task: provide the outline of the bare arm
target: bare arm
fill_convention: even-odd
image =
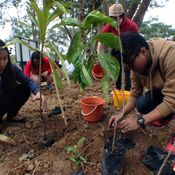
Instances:
[[[155,121],[157,121],[165,117],[161,115],[159,111],[155,108],[155,109],[150,112],[147,114],[143,115],[143,117],[145,120],[145,125],[146,125]]]
[[[133,110],[134,110],[134,109],[136,105],[134,101],[128,101],[124,107],[124,108],[123,112],[124,110],[123,115],[127,115],[129,113]]]

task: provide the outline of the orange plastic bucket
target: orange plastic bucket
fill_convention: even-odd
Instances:
[[[103,77],[104,73],[102,68],[100,64],[98,63],[97,63],[93,65],[92,70],[92,76],[93,76],[95,80],[101,80]]]
[[[80,100],[80,103],[82,108],[82,112],[81,112],[85,121],[90,122],[96,122],[100,120],[101,120],[102,116],[103,108],[104,103],[105,103],[104,99],[103,99],[99,97],[91,96],[93,97],[87,97]]]
[[[115,94],[114,91],[112,91],[113,99],[114,106],[118,108],[119,109],[121,109],[123,104],[123,99],[124,101],[124,103],[125,105],[129,97],[130,93],[130,91],[124,91],[124,95],[123,97],[123,92],[120,90],[115,90]],[[116,96],[117,94],[117,98]]]

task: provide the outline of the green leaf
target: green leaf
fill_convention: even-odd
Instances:
[[[34,15],[33,17],[33,15],[29,13],[28,16],[32,23],[39,29],[39,25],[37,20],[36,19]]]
[[[71,61],[74,56],[77,52],[80,53],[82,51],[83,45],[81,38],[81,32],[76,32],[70,44],[70,46],[67,53],[66,57],[69,62],[73,62]]]
[[[56,47],[55,44],[48,41],[45,45],[46,46],[49,48],[50,48],[51,51],[55,53],[56,53],[57,57],[61,60],[62,66],[62,70],[64,74],[64,75],[66,78],[68,84],[70,87],[71,82],[70,84],[70,79],[67,71],[66,68],[64,61],[64,59],[62,55]]]
[[[96,62],[96,55],[90,55],[87,60],[86,65],[87,70],[91,73],[92,69],[92,67]]]
[[[78,26],[80,25],[80,23],[77,19],[71,18],[63,18],[61,21],[62,26],[63,25],[70,26],[75,26],[73,27]]]
[[[31,31],[31,25],[30,25],[27,23],[22,21],[18,21],[16,22],[23,26],[30,29]]]
[[[99,34],[94,38],[99,41],[106,46],[107,46],[114,49],[119,50],[121,50],[121,42],[119,37],[112,33],[101,33],[103,34]]]
[[[88,84],[88,83],[81,69],[80,74],[79,84],[80,84],[82,88],[85,88]]]
[[[62,14],[62,12],[58,10],[55,10],[54,12],[49,15],[48,20],[48,24],[54,20],[58,17],[60,17]]]
[[[80,67],[76,67],[75,65],[75,68],[73,72],[72,77],[75,83],[78,81],[79,83],[80,75],[80,71],[81,71]]]
[[[66,152],[68,153],[72,153],[76,152],[76,150],[74,146],[69,146],[65,147]]]
[[[49,56],[49,62],[52,68],[54,77],[55,77],[56,85],[58,88],[62,88],[63,86],[61,79],[57,71],[58,67],[57,66],[51,58]]]
[[[55,3],[57,6],[63,13],[67,13],[67,11],[65,7],[64,8],[64,4],[63,6],[60,2],[56,1]]]
[[[72,157],[74,156],[70,157],[69,156],[69,160],[70,160],[75,163],[77,164],[77,160],[76,157]]]
[[[6,44],[7,47],[10,45],[17,43],[19,43],[27,47],[32,50],[37,50],[37,49],[33,47],[26,42],[22,40],[18,39],[20,38],[16,38],[11,41],[7,43]]]
[[[86,139],[87,138],[83,137],[79,139],[77,143],[77,145],[83,145],[85,143]]]
[[[48,19],[48,18],[50,14],[49,12],[52,7],[53,7],[54,3],[54,1],[52,0],[43,0],[43,13],[45,18]]]
[[[82,67],[82,71],[86,80],[88,85],[92,84],[92,79],[90,75],[89,74],[89,73],[84,65]]]
[[[102,53],[98,55],[98,59],[101,65],[105,72],[106,76],[110,78],[115,81],[119,78],[118,77],[120,69],[120,65],[117,60],[118,59],[114,57],[109,54],[103,53]]]
[[[52,30],[56,28],[60,28],[62,25],[61,21],[60,23],[54,25],[49,29]]]
[[[43,5],[44,8],[43,11],[44,16],[47,20],[47,26],[54,20],[59,17],[63,14],[62,10],[58,9],[60,8],[55,9],[54,8],[54,6],[56,2],[52,0],[44,0],[45,2]],[[53,9],[55,10],[52,12],[50,12],[52,8],[53,11]]]
[[[84,89],[87,85],[87,83],[84,76],[82,72],[82,70],[80,66],[75,66],[75,68],[73,72],[72,76],[74,83],[78,82],[80,85],[81,89]]]
[[[103,14],[96,10],[95,10],[91,12],[86,16],[86,17],[82,23],[81,26],[84,29],[90,29],[92,24],[95,25],[103,23],[107,23],[114,27],[115,28],[117,28],[117,23],[114,19]]]
[[[47,24],[48,14],[49,12],[44,14],[43,12],[42,14],[42,9],[41,11],[37,4],[35,0],[30,0],[30,3],[29,4],[33,9],[36,13],[37,19],[37,21],[39,25],[40,39],[41,43],[44,43],[45,41],[46,34]]]
[[[109,83],[106,75],[102,78],[101,83],[102,88],[104,95],[106,103],[107,101],[108,103],[110,99],[109,96]]]
[[[77,51],[73,56],[71,60],[71,61],[75,66],[79,66],[81,68],[84,62],[84,58],[82,53]]]
[[[83,156],[79,156],[80,161],[86,163],[87,162],[85,158]]]

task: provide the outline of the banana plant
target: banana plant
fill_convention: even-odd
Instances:
[[[54,46],[49,43],[48,44],[46,39],[47,35],[47,32],[51,23],[52,22],[57,18],[64,13],[67,13],[67,11],[64,6],[60,2],[52,0],[43,0],[43,4],[41,9],[35,0],[29,0],[28,4],[34,11],[36,15],[37,16],[30,16],[33,20],[33,21],[38,28],[39,34],[39,38],[41,45],[41,53],[43,53],[45,46],[47,46],[52,50],[50,51],[54,51],[59,58],[60,58],[63,65],[63,70],[65,70],[65,67],[64,62],[59,51]],[[67,125],[67,121],[65,115],[64,117],[64,112],[61,101],[58,88],[59,88],[61,84],[61,80],[59,76],[55,70],[55,66],[53,66],[53,62],[50,58],[51,69],[52,67],[54,78],[55,86],[57,91],[57,95],[62,112],[65,125]],[[66,71],[63,72],[65,73],[67,80],[68,78],[68,83],[70,83],[69,77]],[[42,63],[42,59],[40,59],[40,78],[41,76],[41,71]],[[41,86],[41,77],[40,79],[40,88]],[[40,111],[41,109],[41,101],[40,103]]]
[[[105,73],[104,77],[101,81],[102,87],[106,98],[108,98],[109,91],[110,79],[116,81],[118,78],[120,67],[118,62],[116,58],[112,57],[109,53],[105,53],[97,54],[96,51],[96,42],[99,41],[106,46],[117,50],[121,50],[121,43],[119,37],[115,36],[114,34],[110,33],[95,34],[94,32],[98,25],[102,24],[107,23],[116,28],[118,26],[116,21],[110,17],[103,14],[98,11],[94,10],[86,16],[82,23],[79,20],[71,18],[62,19],[61,24],[67,26],[71,26],[76,28],[76,31],[71,42],[66,56],[67,60],[75,66],[75,69],[73,73],[73,80],[79,83],[82,89],[91,84],[92,84],[93,80],[91,73],[92,66],[94,63],[99,62],[103,69]]]
[[[53,23],[56,19],[60,19],[61,16],[65,13],[67,13],[65,6],[58,1],[54,0],[43,0],[41,5],[40,3],[39,3],[35,0],[28,0],[27,3],[28,5],[32,10],[31,14],[29,11],[28,15],[30,20],[37,30],[39,38],[40,46],[41,46],[39,51],[44,54],[49,55],[49,53],[45,53],[44,50],[47,50],[49,47],[50,52],[54,53],[56,54],[58,58],[60,58],[62,65],[62,70],[60,70],[64,75],[66,78],[68,85],[70,85],[70,80],[65,66],[63,57],[62,55],[56,47],[47,37],[48,29],[52,29],[54,27]],[[51,58],[49,58],[50,65],[53,70],[54,79],[55,85],[57,92],[60,108],[61,108],[65,125],[67,125],[67,121],[65,116],[64,115],[64,111],[63,109],[61,100],[59,96],[59,91],[58,89],[62,87],[62,84],[60,76],[55,69],[58,69]],[[36,50],[36,48],[34,48],[30,45],[24,41],[21,40],[17,38],[15,38],[15,39],[8,43],[6,44],[8,45],[16,43],[16,42],[24,45],[28,47],[32,50]],[[43,122],[44,130],[44,134],[45,136],[46,127],[45,129],[46,126],[44,118],[42,114],[41,105],[41,99],[40,102],[40,116]],[[40,82],[40,94],[41,92],[41,75],[42,59],[40,58],[39,70]],[[26,22],[22,22],[20,23],[24,25],[30,27],[30,25],[25,23]]]

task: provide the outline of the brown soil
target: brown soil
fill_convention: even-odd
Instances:
[[[103,97],[102,91],[99,83],[98,82],[92,86],[87,88],[83,91],[81,91],[78,85],[71,85],[71,87],[64,87],[64,89],[60,91],[62,101],[65,108],[65,114],[68,119],[68,126],[65,125],[62,116],[58,115],[50,117],[47,117],[48,113],[44,113],[43,115],[46,121],[47,132],[51,135],[54,136],[55,142],[52,146],[42,149],[38,147],[38,141],[43,137],[43,125],[40,119],[39,109],[39,102],[31,102],[31,99],[24,105],[20,111],[20,115],[27,117],[27,122],[24,124],[16,124],[4,123],[2,132],[12,138],[16,143],[16,147],[5,143],[0,143],[0,150],[1,154],[0,159],[0,174],[19,175],[69,175],[73,172],[78,171],[83,168],[86,175],[101,175],[101,162],[104,145],[106,138],[113,134],[113,130],[108,128],[108,120],[113,113],[117,111],[113,106],[112,101],[108,104],[105,104],[103,111],[103,118],[100,122],[94,123],[88,123],[84,121],[81,112],[81,108],[79,102],[80,98],[94,95]],[[150,126],[144,131],[141,129],[135,132],[133,139],[136,144],[134,148],[126,152],[125,159],[124,175],[147,175],[151,173],[141,162],[144,149],[148,148],[151,144],[162,148],[168,141],[172,132],[172,127],[167,126],[163,129]],[[70,154],[66,154],[65,147],[75,145],[82,136],[86,138],[85,144],[79,148],[82,155],[89,163],[84,163],[83,166],[78,166],[69,160]],[[58,99],[57,101],[55,90],[44,90],[44,93],[48,101],[48,111],[51,111],[55,106],[59,106]],[[121,131],[117,131],[119,136],[120,132]]]

